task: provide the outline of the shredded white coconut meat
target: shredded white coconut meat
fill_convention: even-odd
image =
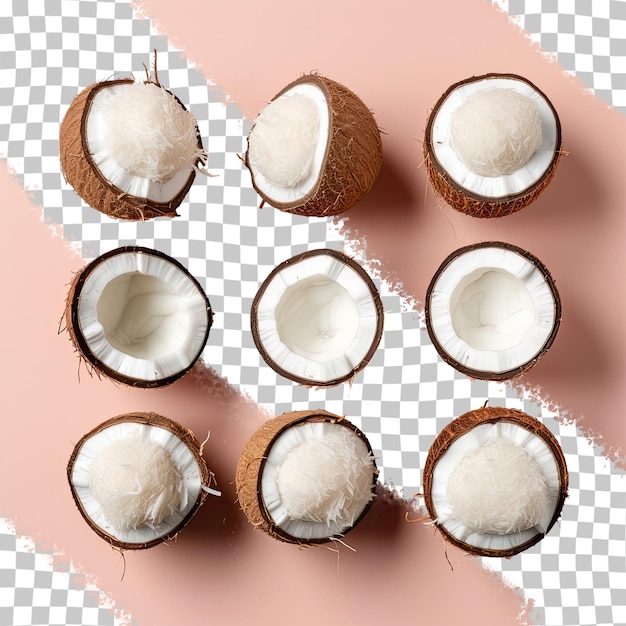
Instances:
[[[269,104],[261,111],[250,134],[248,148],[249,158],[267,180],[281,187],[295,187],[310,175],[320,134],[320,116],[317,104],[310,97],[295,93],[280,97]]]
[[[372,489],[373,472],[372,457],[358,437],[347,428],[334,428],[323,437],[302,441],[288,452],[278,471],[277,485],[283,505],[292,519],[348,527],[353,525],[367,503],[373,498]]]
[[[452,509],[452,518],[457,520],[473,531],[491,534],[506,534],[524,531],[540,524],[546,515],[548,504],[548,485],[539,465],[525,449],[504,437],[493,437],[463,457],[450,476],[447,487],[447,497]]]
[[[196,119],[191,113],[183,108],[173,95],[163,88],[152,83],[134,83],[115,90],[114,94],[103,102],[101,115],[106,127],[102,134],[107,153],[117,162],[118,166],[133,176],[163,183],[179,171],[185,169],[194,169],[198,160],[205,156],[198,144]]]
[[[462,162],[473,172],[482,176],[495,177],[512,174],[522,168],[531,158],[542,143],[541,117],[538,107],[532,99],[509,88],[481,89],[470,95],[452,114],[450,124],[450,142]]]
[[[186,505],[187,493],[182,474],[167,450],[160,445],[140,435],[133,435],[110,443],[96,455],[89,469],[91,484],[93,495],[98,502],[107,521],[120,533],[143,527],[155,528],[167,517]]]

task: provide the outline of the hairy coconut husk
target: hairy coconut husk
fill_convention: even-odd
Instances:
[[[300,199],[285,203],[272,200],[256,185],[246,152],[244,162],[252,174],[252,184],[264,203],[286,212],[306,216],[321,217],[337,215],[353,207],[363,196],[369,192],[378,176],[382,163],[382,142],[379,129],[372,113],[358,96],[342,84],[311,72],[292,82],[275,96],[274,100],[297,85],[306,83],[315,85],[322,91],[327,101],[329,118],[329,135],[325,157],[317,184],[307,195]]]
[[[436,350],[443,360],[449,365],[470,378],[501,381],[513,379],[523,375],[539,361],[548,351],[556,338],[562,317],[562,309],[560,297],[554,280],[546,266],[536,257],[527,251],[510,243],[493,241],[486,241],[462,247],[450,254],[442,263],[432,278],[426,292],[425,309],[425,319],[428,334]],[[432,327],[431,298],[435,285],[440,276],[450,263],[466,252],[486,247],[498,247],[508,250],[514,251],[532,263],[542,275],[549,286],[554,299],[555,309],[555,318],[553,327],[541,350],[529,361],[513,369],[502,372],[491,372],[469,368],[449,355],[441,344]]]
[[[563,152],[561,148],[561,128],[559,118],[552,104],[545,94],[526,78],[513,74],[505,74],[492,73],[469,78],[458,82],[449,87],[436,103],[428,118],[423,146],[423,152],[429,180],[437,195],[455,209],[470,216],[480,218],[490,218],[503,217],[523,209],[537,199],[552,180]],[[434,149],[432,135],[435,117],[442,104],[452,92],[466,84],[490,79],[511,79],[525,82],[544,98],[553,113],[556,125],[557,139],[552,160],[543,174],[534,184],[518,193],[495,198],[478,194],[466,189],[451,177],[438,160]]]
[[[68,334],[75,349],[88,368],[89,374],[94,373],[99,377],[104,377],[131,387],[146,388],[164,387],[173,383],[190,371],[200,357],[201,350],[186,368],[169,377],[156,380],[146,380],[134,378],[121,374],[104,363],[92,352],[81,331],[78,316],[79,303],[84,283],[92,272],[104,261],[112,256],[127,252],[139,252],[164,258],[184,272],[196,286],[199,292],[205,298],[208,322],[205,341],[208,337],[213,322],[213,311],[201,285],[180,262],[161,251],[139,246],[123,246],[103,254],[92,261],[76,273],[70,285],[66,299],[64,315],[64,329]]]
[[[167,202],[160,202],[127,194],[114,185],[104,177],[93,161],[87,139],[87,120],[94,97],[101,90],[124,84],[133,84],[133,78],[101,81],[86,88],[78,94],[71,104],[61,124],[59,146],[62,170],[66,180],[83,200],[93,208],[113,218],[135,221],[146,220],[156,217],[175,217],[177,209],[187,194],[195,178],[195,170],[191,171],[185,185],[174,198]],[[202,142],[198,131],[198,146],[202,150]],[[181,101],[174,96],[181,107],[185,108]]]
[[[277,265],[263,282],[253,300],[250,315],[252,336],[258,351],[266,363],[280,375],[304,386],[313,387],[332,387],[354,379],[354,377],[368,365],[377,349],[382,336],[384,324],[384,309],[380,295],[371,278],[361,265],[343,253],[332,249],[321,249],[303,252]],[[356,364],[350,372],[343,376],[325,381],[312,381],[297,376],[278,365],[271,357],[265,348],[260,335],[258,324],[258,312],[259,302],[271,282],[277,274],[289,266],[316,255],[324,254],[338,259],[356,272],[368,287],[376,309],[377,319],[377,330],[370,349],[360,363]]]
[[[509,558],[525,550],[539,542],[546,535],[539,533],[521,545],[505,550],[496,550],[477,547],[460,540],[447,531],[445,527],[437,523],[437,513],[432,500],[432,481],[435,467],[452,443],[475,427],[487,423],[510,422],[524,428],[539,438],[548,446],[557,464],[559,476],[559,496],[554,513],[545,534],[547,534],[560,517],[563,505],[568,492],[568,470],[562,449],[555,437],[547,427],[535,418],[519,410],[500,407],[490,407],[484,406],[461,415],[448,424],[439,434],[431,446],[424,466],[423,477],[424,501],[430,516],[445,539],[465,552],[478,556],[498,557]]]
[[[67,476],[74,501],[80,513],[93,531],[115,548],[122,550],[133,550],[146,549],[175,538],[180,531],[186,526],[206,499],[207,492],[201,489],[194,505],[177,526],[172,530],[164,535],[143,543],[132,543],[123,541],[111,535],[95,524],[86,512],[80,499],[77,494],[72,481],[74,465],[84,443],[90,438],[109,427],[124,422],[140,424],[162,428],[176,435],[191,451],[199,467],[202,485],[209,485],[213,478],[202,455],[202,445],[191,431],[177,422],[161,415],[149,412],[135,412],[121,415],[108,419],[82,437],[76,445],[70,457],[67,467]]]
[[[250,438],[243,448],[236,470],[236,487],[239,504],[252,525],[278,540],[288,543],[302,545],[316,545],[332,541],[335,537],[305,540],[290,535],[274,523],[264,504],[261,488],[261,481],[267,456],[273,443],[284,430],[305,422],[325,422],[336,423],[348,428],[362,439],[371,453],[371,447],[365,435],[344,417],[321,410],[292,411],[266,421]],[[364,517],[371,505],[371,500],[352,527],[343,532],[342,536],[354,528]],[[374,478],[371,492],[375,492],[378,472],[373,460]]]

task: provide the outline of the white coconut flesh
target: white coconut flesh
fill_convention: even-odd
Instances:
[[[199,159],[203,161],[206,156],[198,142],[196,119],[190,112],[183,108],[171,93],[154,83],[125,83],[98,90],[92,101],[86,124],[86,137],[92,161],[105,178],[124,193],[156,202],[167,202],[175,197],[185,186]]]
[[[204,346],[209,322],[206,299],[189,275],[163,257],[129,251],[111,256],[99,263],[86,279],[81,291],[78,306],[78,320],[81,333],[92,354],[105,365],[122,376],[147,381],[165,379],[187,369],[195,360]]]
[[[257,187],[268,199],[281,203],[288,203],[300,200],[312,192],[318,181],[323,167],[329,139],[329,115],[327,99],[321,89],[314,84],[303,83],[296,85],[273,100],[259,113],[248,139],[248,164]]]
[[[439,459],[433,471],[432,486],[432,500],[436,513],[436,521],[458,540],[470,545],[487,550],[506,550],[520,546],[538,535],[546,533],[558,506],[560,485],[558,464],[548,445],[539,437],[526,428],[512,422],[501,421],[477,426],[457,438]]]
[[[479,247],[461,254],[444,269],[434,283],[430,299],[430,321],[432,329],[443,350],[458,363],[467,368],[478,371],[500,373],[513,370],[529,362],[541,352],[552,332],[556,321],[556,311],[554,294],[544,275],[532,262],[513,250],[500,247]]]
[[[342,534],[356,523],[373,497],[373,488],[376,472],[372,455],[365,442],[350,429],[335,423],[306,422],[289,428],[282,432],[272,444],[265,463],[261,479],[261,493],[266,509],[275,525],[294,538],[305,540],[323,539]]]
[[[368,285],[356,271],[336,257],[322,254],[310,256],[279,271],[267,284],[258,302],[257,319],[259,338],[269,357],[277,366],[296,377],[313,383],[333,380],[348,376],[363,360],[370,350],[377,336],[378,318],[374,297]]]
[[[463,84],[451,92],[437,111],[432,126],[432,146],[437,159],[445,171],[463,188],[478,195],[495,199],[521,193],[539,181],[553,160],[558,138],[558,126],[553,110],[543,96],[524,81],[511,78],[490,78]]]
[[[166,429],[156,426],[131,422],[120,422],[99,431],[85,441],[76,457],[71,476],[71,482],[86,514],[96,526],[121,542],[143,544],[174,531],[193,508],[202,489],[201,470],[191,450],[178,436]]]

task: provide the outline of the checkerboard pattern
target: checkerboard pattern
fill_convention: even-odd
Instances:
[[[116,610],[113,600],[92,585],[84,574],[76,571],[70,563],[38,550],[30,539],[19,536],[7,521],[0,519],[0,623],[4,626],[27,626],[39,624],[50,626],[84,625],[113,626],[132,626],[132,617]]]
[[[510,560],[483,559],[484,566],[495,571],[533,605],[532,621],[553,626],[626,623],[626,477],[560,415],[509,384],[469,380],[441,361],[425,332],[422,312],[394,286],[381,280],[375,259],[368,259],[357,242],[344,241],[339,224],[325,220],[292,216],[267,207],[259,210],[259,201],[238,155],[243,152],[249,122],[174,49],[122,0],[5,0],[0,5],[0,152],[42,210],[44,219],[61,232],[87,260],[123,244],[135,243],[159,249],[182,261],[204,286],[217,315],[202,359],[232,386],[275,413],[318,406],[346,415],[366,433],[379,460],[382,481],[409,500],[421,487],[421,471],[429,448],[439,431],[454,417],[486,402],[521,409],[545,422],[562,444],[570,470],[571,489],[560,524],[538,545]],[[157,49],[159,78],[194,112],[209,153],[208,169],[216,176],[197,178],[176,219],[157,219],[143,223],[117,222],[86,206],[63,180],[58,157],[59,123],[75,95],[90,83],[122,73],[142,76],[152,50]],[[385,328],[380,348],[367,368],[351,384],[325,389],[307,389],[280,377],[263,362],[254,345],[249,326],[249,308],[260,283],[278,263],[302,251],[322,247],[341,249],[356,257],[370,272],[381,293],[385,311]],[[34,548],[25,558],[14,530],[0,527],[1,552],[0,626],[36,623],[46,615],[49,623],[113,624],[119,617],[97,593],[71,587],[53,596],[55,581],[68,574]]]
[[[489,0],[508,14],[510,19],[527,32],[530,39],[539,45],[542,51],[554,57],[567,72],[583,81],[594,95],[621,112],[626,114],[626,3],[622,0]]]

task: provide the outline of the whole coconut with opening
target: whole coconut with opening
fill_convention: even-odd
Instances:
[[[68,293],[65,316],[66,329],[75,348],[90,371],[130,386],[143,388],[160,387],[173,383],[187,373],[199,359],[206,343],[213,320],[213,313],[209,301],[200,284],[181,263],[163,252],[140,246],[122,246],[96,258],[75,275]]]
[[[545,265],[532,254],[514,245],[502,242],[483,242],[462,247],[451,253],[439,266],[428,286],[425,304],[425,315],[427,331],[440,356],[452,367],[472,378],[491,380],[504,380],[518,377],[535,365],[548,351],[555,340],[561,321],[561,302],[555,282]]]
[[[430,448],[423,471],[424,499],[428,513],[445,539],[466,552],[479,556],[510,557],[536,544],[549,532],[560,516],[568,488],[568,471],[562,450],[554,435],[539,420],[516,409],[485,406],[464,414],[452,421],[441,431]]]
[[[382,162],[382,143],[379,130],[372,113],[358,96],[342,84],[317,74],[306,74],[288,85],[259,113],[248,136],[248,145],[244,161],[250,172],[253,185],[263,202],[281,210],[300,215],[319,217],[336,215],[353,207],[372,187],[379,173]]]
[[[206,162],[207,156],[200,137],[196,119],[173,93],[164,88],[159,82],[155,63],[155,78],[137,82],[133,78],[105,80],[94,84],[81,91],[71,104],[61,124],[59,148],[62,170],[66,180],[87,204],[110,217],[128,220],[145,220],[160,216],[173,217],[191,187],[197,173]]]
[[[528,80],[518,75],[493,73],[464,80],[454,84],[439,98],[428,119],[423,149],[429,180],[439,196],[454,208],[471,216],[484,218],[501,217],[517,211],[529,205],[543,192],[553,177],[561,155],[561,131],[559,118],[547,96]]]
[[[108,543],[122,550],[146,549],[173,538],[188,524],[209,493],[219,495],[211,486],[214,479],[202,455],[202,447],[191,431],[174,421],[159,414],[139,412],[121,415],[107,420],[83,436],[75,446],[67,466],[67,474],[72,495],[80,513],[91,528]]]
[[[265,362],[279,374],[302,385],[314,387],[330,387],[351,380],[369,363],[378,347],[383,332],[384,316],[382,301],[374,283],[363,267],[344,253],[330,249],[317,249],[296,255],[276,266],[263,282],[253,300],[251,311],[251,329],[255,344]]]
[[[375,495],[378,473],[371,447],[365,435],[346,418],[321,410],[289,412],[269,420],[255,431],[243,448],[236,470],[236,486],[239,503],[251,524],[274,538],[291,544],[316,545],[340,539],[353,529],[365,516]]]

